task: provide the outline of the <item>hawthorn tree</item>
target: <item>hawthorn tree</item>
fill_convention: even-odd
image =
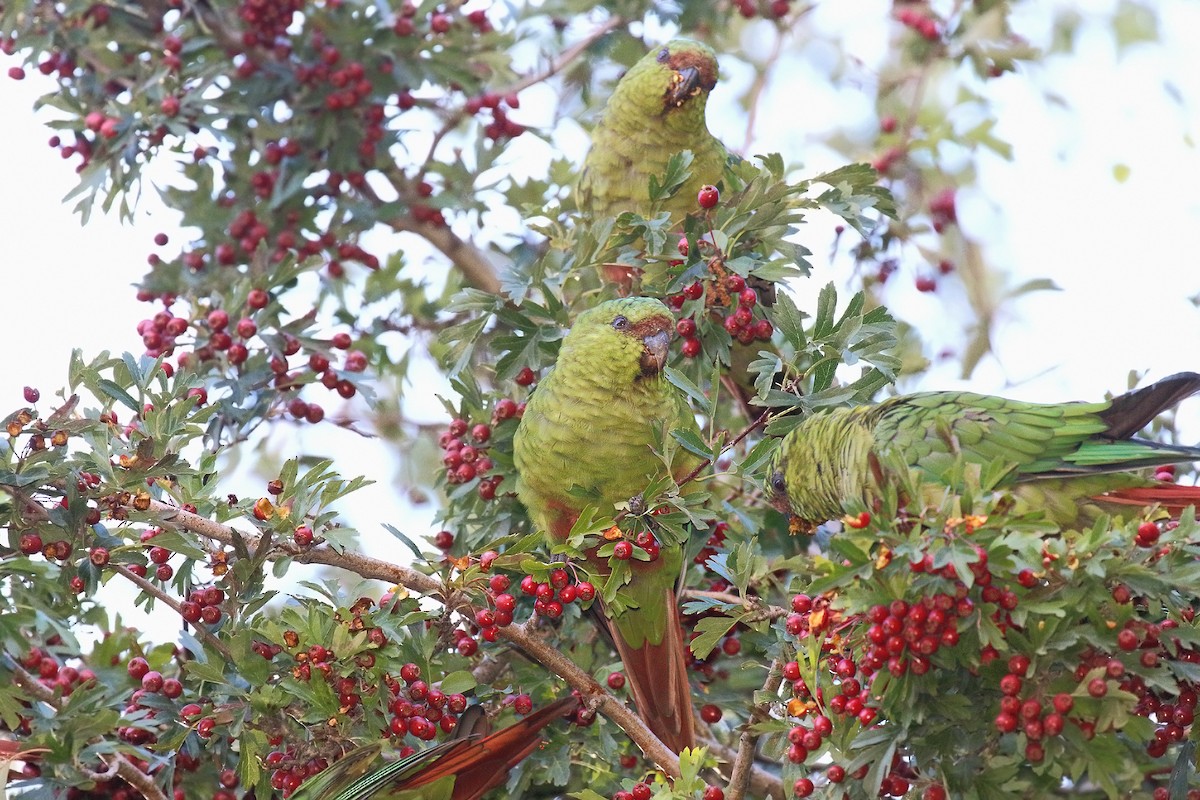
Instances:
[[[856,511],[814,538],[796,536],[764,500],[760,467],[800,413],[869,400],[921,364],[919,325],[895,320],[881,303],[889,276],[909,274],[922,292],[961,280],[971,307],[966,372],[989,350],[989,323],[1005,298],[1043,285],[1005,288],[956,224],[955,191],[973,176],[941,147],[1004,149],[987,124],[957,132],[928,85],[960,86],[957,102],[988,106],[979,88],[1038,55],[1009,31],[1007,3],[895,3],[876,89],[880,128],[871,143],[838,140],[845,164],[817,175],[776,154],[747,155],[680,226],[657,214],[582,219],[572,202],[576,165],[560,155],[517,171],[536,154],[555,153],[554,132],[523,125],[529,97],[559,103],[547,120],[594,111],[655,25],[683,31],[738,60],[747,41],[771,42],[744,99],[752,109],[788,35],[803,42],[808,6],[786,0],[504,4],[172,0],[147,3],[3,1],[0,28],[10,79],[37,70],[59,84],[43,101],[60,111],[52,143],[79,172],[78,211],[133,209],[148,163],[173,161],[180,179],[161,199],[181,214],[188,241],[173,252],[162,235],[138,294],[154,311],[138,326],[146,351],[122,356],[77,351],[64,390],[8,410],[0,473],[0,604],[0,756],[29,797],[286,797],[356,743],[386,739],[401,753],[445,737],[469,703],[484,704],[502,723],[572,691],[585,702],[507,782],[507,797],[894,797],[1195,796],[1192,741],[1200,642],[1194,623],[1200,535],[1192,514],[1165,521],[1144,513],[1061,531],[1036,515],[1020,517],[981,479],[939,506]],[[706,435],[663,438],[706,459],[685,505],[670,487],[650,487],[637,504],[585,514],[569,545],[550,551],[513,495],[512,433],[574,314],[623,289],[611,279],[651,264],[664,281],[636,287],[667,300],[680,319],[669,379],[691,399]],[[583,617],[587,606],[619,590],[573,557],[605,538],[637,541],[669,527],[687,535],[689,563],[681,588],[703,750],[674,755],[653,738],[626,701],[619,660]],[[415,459],[431,441],[439,454],[440,530],[414,540],[387,523],[361,534],[340,525],[338,508],[368,481],[349,463],[298,452],[260,484],[236,484],[224,473],[271,428],[355,423],[324,408],[353,397],[366,425]],[[443,430],[400,424],[399,401],[386,395],[422,357],[436,358],[450,386]],[[788,292],[809,280],[814,242],[804,222],[837,216],[836,252],[854,263],[862,291],[819,290],[810,306]],[[122,624],[104,600],[112,582],[132,583],[146,609],[178,620],[178,637],[160,642]],[[684,153],[649,188],[656,203],[676,192],[689,173]],[[363,556],[357,542],[388,529],[401,547],[393,560]],[[736,364],[754,379],[750,402],[737,402],[719,379]],[[398,333],[410,346],[400,358],[385,343]],[[425,269],[432,252],[445,275]]]

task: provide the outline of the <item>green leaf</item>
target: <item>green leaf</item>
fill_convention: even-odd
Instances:
[[[441,690],[445,693],[449,694],[456,693],[468,693],[476,688],[477,682],[470,671],[462,670],[449,673],[442,679],[441,686]]]
[[[690,640],[690,649],[698,659],[705,659],[727,634],[737,623],[737,619],[724,616],[713,616],[701,619],[695,626],[696,636]]]
[[[705,460],[713,460],[714,454],[708,444],[693,430],[671,430],[671,437],[682,446],[687,451]]]
[[[667,380],[690,397],[699,405],[703,408],[707,408],[709,404],[708,399],[702,390],[685,375],[677,369],[670,367],[664,367],[663,373]]]

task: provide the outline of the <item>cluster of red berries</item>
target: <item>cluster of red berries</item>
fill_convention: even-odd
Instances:
[[[539,582],[531,575],[525,575],[518,586],[523,594],[534,598],[534,608],[537,613],[548,618],[556,618],[562,616],[564,605],[576,602],[589,603],[596,597],[596,590],[593,584],[586,580],[576,581],[566,569],[556,568],[550,571],[547,582]]]
[[[466,419],[456,418],[450,422],[448,428],[439,435],[439,444],[443,451],[442,463],[446,470],[446,481],[452,485],[463,484],[481,478],[477,490],[479,497],[486,501],[493,500],[503,475],[488,475],[494,465],[492,460],[487,454],[487,442],[491,439],[493,426],[485,423],[471,425]],[[504,420],[519,417],[525,407],[508,398],[503,398],[496,403],[493,415],[493,425]]]
[[[654,534],[648,530],[641,530],[634,534],[632,540],[625,538],[629,535],[622,531],[622,537],[614,542],[612,553],[613,558],[624,561],[635,557],[635,547],[645,552],[645,559],[638,559],[653,563],[660,557],[661,546]]]
[[[52,691],[60,692],[64,696],[70,695],[76,688],[96,681],[96,674],[88,667],[78,668],[68,665],[61,665],[50,651],[33,646],[20,659],[20,665],[33,674],[42,686]]]
[[[492,119],[484,128],[484,133],[487,138],[497,140],[517,137],[526,131],[524,126],[509,119],[506,109],[515,110],[520,108],[520,101],[516,93],[501,95],[495,92],[486,92],[479,96],[468,98],[463,107],[465,114],[476,115],[486,111],[490,112]]]
[[[1025,758],[1030,763],[1040,763],[1045,757],[1043,738],[1061,735],[1068,714],[1074,706],[1074,699],[1069,693],[1057,693],[1051,700],[1052,710],[1046,711],[1041,700],[1033,696],[1020,699],[1030,664],[1030,658],[1023,654],[1014,654],[1007,662],[1008,670],[1000,680],[999,687],[1002,695],[999,712],[994,721],[995,727],[1002,733],[1012,733],[1020,729],[1026,737]],[[1103,680],[1098,678],[1099,690],[1089,684],[1089,693],[1097,697],[1104,696],[1109,689]]]
[[[915,7],[905,5],[896,10],[896,19],[904,25],[914,31],[924,39],[928,41],[938,41],[942,35],[937,21]]]
[[[152,719],[158,715],[157,710],[151,706],[142,705],[141,701],[147,694],[159,694],[171,700],[177,699],[182,695],[183,689],[182,683],[174,677],[164,677],[161,672],[151,669],[146,659],[136,655],[127,662],[127,672],[132,679],[140,684],[140,688],[133,692],[125,709],[125,715],[131,715],[139,711],[144,719]],[[157,740],[157,734],[144,724],[118,728],[117,733],[123,739],[134,744],[147,744]]]
[[[756,340],[769,341],[775,331],[769,319],[755,317],[754,310],[758,302],[757,291],[747,286],[743,276],[732,273],[720,280],[722,289],[732,300],[736,297],[736,307],[723,318],[723,327],[735,339],[746,346]],[[689,316],[677,321],[676,329],[681,338],[681,353],[688,358],[698,357],[702,349],[695,320]],[[668,298],[668,303],[678,311],[685,301],[697,300],[704,296],[705,289],[702,281],[697,281],[684,288],[681,293]],[[680,240],[680,251],[687,251],[687,240]]]
[[[875,605],[869,609],[866,616],[871,624],[865,632],[866,650],[861,661],[864,671],[870,674],[886,667],[889,673],[898,677],[910,669],[917,675],[925,674],[931,666],[930,659],[941,647],[953,647],[960,641],[957,620],[974,612],[974,604],[968,597],[959,599],[944,593],[923,597],[911,604],[899,598],[888,605]]]
[[[207,625],[214,625],[221,621],[223,614],[221,607],[225,600],[225,592],[217,586],[209,586],[194,589],[190,591],[187,598],[180,603],[180,615],[189,623],[202,622]]]
[[[490,607],[477,610],[474,619],[481,638],[488,642],[495,642],[498,637],[498,628],[511,625],[517,604],[517,598],[508,591],[512,582],[506,574],[490,575],[486,596]],[[467,638],[460,637],[456,645],[459,652],[465,656],[473,655],[476,648],[475,640],[470,638],[468,633]]]
[[[649,800],[653,795],[653,790],[649,784],[642,782],[637,782],[628,790],[617,790],[612,796],[612,800]],[[701,796],[701,800],[724,800],[724,791],[719,787],[707,784]]]
[[[399,681],[390,676],[384,679],[391,692],[389,730],[392,736],[400,737],[407,734],[420,741],[432,741],[440,731],[446,734],[454,730],[458,717],[467,707],[467,698],[461,694],[446,694],[422,681],[420,668],[415,663],[406,663],[399,670]]]
[[[791,0],[734,0],[734,5],[740,15],[748,20],[759,16],[769,17],[778,19],[786,15],[791,7]]]
[[[393,25],[393,32],[399,36],[406,37],[414,35],[417,31],[415,17],[418,5],[410,0],[405,0],[400,13]],[[449,9],[439,6],[429,13],[425,21],[429,32],[435,35],[447,34],[455,24],[455,18]],[[483,9],[475,9],[464,17],[478,33],[490,33],[494,28]]]
[[[243,44],[247,47],[259,46],[267,48],[273,47],[278,39],[286,37],[295,14],[301,10],[304,4],[302,0],[283,0],[279,2],[260,0],[242,0],[238,7],[238,16],[244,26],[242,36]]]

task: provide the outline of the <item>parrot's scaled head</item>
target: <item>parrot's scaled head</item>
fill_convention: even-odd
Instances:
[[[595,353],[604,353],[610,369],[615,369],[622,379],[627,378],[631,382],[658,375],[665,365],[671,339],[675,329],[675,320],[667,306],[657,299],[645,297],[628,297],[603,302],[579,316],[563,341],[558,361],[593,358]]]
[[[816,524],[803,518],[797,514],[788,490],[788,456],[785,447],[781,446],[768,462],[766,481],[768,492],[768,500],[774,508],[789,520],[789,531],[793,534],[801,533],[810,534],[816,530]]]
[[[714,51],[704,43],[688,39],[675,39],[658,48],[651,50],[629,69],[614,91],[614,99],[628,98],[655,104],[657,108],[645,108],[647,112],[665,116],[679,109],[694,108],[702,115],[709,95],[718,81],[718,65]]]

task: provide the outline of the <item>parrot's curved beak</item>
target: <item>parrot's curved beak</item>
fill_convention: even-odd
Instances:
[[[650,376],[659,373],[666,363],[671,336],[670,330],[658,330],[641,337],[644,346],[640,361],[641,372],[643,376]]]
[[[672,79],[672,84],[667,93],[667,99],[669,104],[675,107],[681,106],[690,98],[699,92],[702,87],[702,78],[701,71],[695,66],[686,66],[676,71]]]

